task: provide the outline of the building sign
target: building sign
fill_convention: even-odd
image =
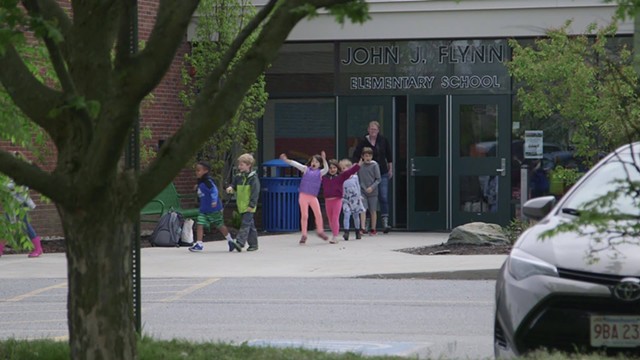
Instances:
[[[524,159],[542,159],[543,155],[543,131],[539,130],[526,130],[524,138]]]
[[[340,43],[339,60],[339,90],[341,94],[397,94],[397,92],[427,94],[458,93],[488,94],[510,93],[510,78],[504,64],[510,55],[510,49],[506,40],[477,40],[425,41],[413,41]]]

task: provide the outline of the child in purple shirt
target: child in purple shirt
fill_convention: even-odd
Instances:
[[[320,155],[313,155],[305,166],[293,160],[288,159],[284,153],[280,155],[280,159],[302,172],[303,174],[301,182],[299,186],[299,204],[301,212],[301,222],[302,236],[299,242],[302,245],[306,243],[307,237],[308,210],[311,206],[315,219],[318,236],[324,240],[328,240],[328,236],[324,233],[322,216],[319,202],[317,197],[320,189],[322,176],[328,172],[328,165],[326,159],[326,155],[323,150]],[[320,160],[325,166],[321,169],[320,167]]]

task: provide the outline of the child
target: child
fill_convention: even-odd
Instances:
[[[381,176],[379,166],[376,161],[373,160],[373,150],[369,147],[364,147],[362,153],[362,158],[363,162],[358,173],[360,185],[362,191],[364,208],[369,211],[371,222],[371,228],[369,234],[374,237],[377,233],[376,229],[377,213],[378,185],[381,180]],[[366,216],[366,212],[360,213],[361,225],[365,225]],[[364,234],[365,229],[361,228],[361,233]]]
[[[260,184],[256,172],[251,170],[255,161],[253,155],[246,153],[238,157],[237,164],[239,172],[234,178],[231,186],[226,189],[227,193],[237,192],[236,200],[238,211],[241,215],[241,224],[236,241],[232,243],[237,251],[241,252],[245,244],[249,245],[246,251],[254,251],[258,250],[258,238],[257,231],[254,220],[254,214],[256,211],[260,190]]]
[[[361,239],[360,226],[360,214],[364,213],[365,209],[363,204],[358,175],[355,173],[344,181],[343,187],[342,208],[344,217],[343,220],[343,226],[345,230],[343,237],[345,241],[349,240],[350,217],[353,216],[356,239]],[[355,168],[349,159],[342,159],[339,164],[341,170],[344,174],[351,168]]]
[[[6,188],[18,204],[21,204],[25,209],[32,210],[37,207],[29,195],[29,188],[22,186],[18,186],[10,179],[6,186]],[[26,232],[34,247],[34,250],[27,256],[30,258],[38,257],[42,255],[43,252],[41,244],[41,239],[37,234],[29,222],[26,213],[22,218],[22,222],[24,223]],[[18,158],[26,160],[25,156],[17,151],[12,154]],[[0,241],[0,256],[3,254],[5,243],[4,241]],[[4,215],[10,220],[9,213]]]
[[[329,162],[328,173],[322,177],[322,187],[325,200],[325,205],[327,216],[332,234],[332,238],[329,242],[336,245],[340,226],[339,225],[339,218],[342,206],[343,190],[343,185],[346,180],[358,171],[360,167],[358,164],[340,173],[337,160],[331,159]]]
[[[301,222],[302,236],[299,242],[300,245],[305,245],[307,238],[307,232],[308,212],[309,206],[312,209],[315,219],[318,236],[324,240],[328,240],[327,236],[324,232],[322,215],[320,209],[320,205],[317,197],[321,186],[322,178],[328,171],[328,165],[326,159],[326,155],[323,150],[320,155],[313,155],[309,160],[305,166],[293,160],[289,160],[284,153],[280,155],[280,159],[302,172],[303,174],[299,187],[299,204],[301,212]],[[320,161],[323,162],[324,167],[320,170]]]
[[[204,225],[213,224],[227,240],[230,244],[234,241],[229,233],[228,228],[224,225],[222,201],[221,203],[218,190],[209,174],[211,168],[208,162],[200,161],[196,164],[195,171],[197,178],[197,192],[200,204],[199,209],[199,213],[196,220],[196,243],[188,249],[193,252],[200,252],[204,250],[203,239]]]

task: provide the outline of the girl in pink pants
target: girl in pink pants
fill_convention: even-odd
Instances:
[[[324,240],[328,240],[328,236],[324,233],[323,220],[318,199],[317,197],[320,189],[322,176],[328,172],[328,165],[326,159],[326,154],[322,150],[321,155],[313,155],[305,166],[293,160],[288,159],[285,153],[280,155],[280,159],[302,172],[303,174],[299,188],[299,204],[301,212],[301,222],[302,236],[299,242],[302,245],[306,243],[307,234],[308,210],[310,206],[314,214],[318,236]],[[325,165],[321,169],[320,161]]]
[[[325,207],[329,223],[332,233],[332,238],[329,242],[333,244],[338,243],[338,236],[340,228],[339,219],[342,207],[343,187],[344,182],[351,176],[356,173],[360,168],[359,163],[355,165],[343,172],[339,171],[338,161],[334,159],[329,161],[329,169],[328,173],[322,177],[322,185],[325,202]]]

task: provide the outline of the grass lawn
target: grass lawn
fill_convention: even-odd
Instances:
[[[297,348],[254,347],[246,345],[235,345],[220,343],[194,343],[181,340],[164,341],[145,337],[139,341],[138,358],[142,360],[172,360],[176,359],[203,360],[244,360],[248,359],[255,360],[381,360],[398,360],[417,359],[426,360],[426,358],[389,356],[364,356],[352,353],[333,353]],[[68,343],[49,340],[8,340],[0,342],[0,360],[19,360],[28,359],[65,360],[70,358]],[[558,353],[538,352],[529,355],[521,359],[550,360],[565,360],[569,359],[592,360],[612,359],[605,356],[593,355],[566,355]]]

